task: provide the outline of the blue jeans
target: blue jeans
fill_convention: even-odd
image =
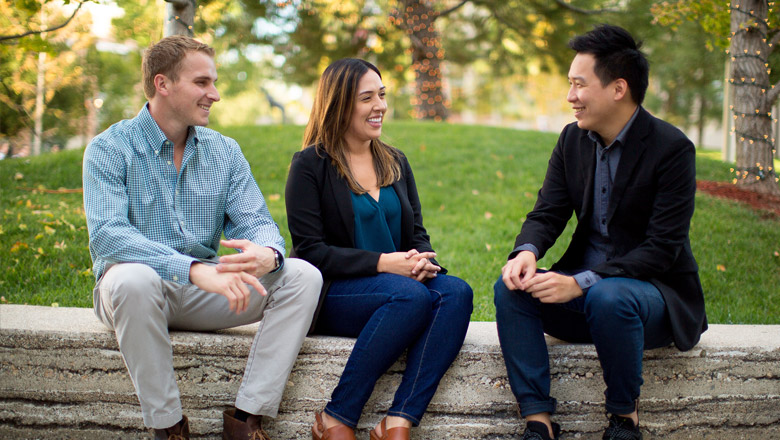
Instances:
[[[594,343],[601,364],[606,385],[606,411],[615,414],[628,414],[634,411],[642,383],[642,362],[643,350],[667,346],[672,342],[671,326],[663,297],[658,289],[649,282],[626,278],[605,278],[589,288],[583,296],[562,304],[544,304],[526,292],[509,290],[500,277],[494,286],[498,333],[511,387],[523,416],[546,412],[551,414],[555,412],[556,402],[550,395],[550,377],[548,353],[544,333],[569,342]]]
[[[387,415],[405,418],[417,427],[441,379],[457,355],[464,340],[473,306],[471,287],[461,279],[441,274],[423,283],[396,274],[379,274],[375,276],[333,281],[324,300],[316,328],[316,333],[357,338],[356,342],[338,384],[325,408],[326,413],[351,427],[356,427],[364,406],[373,391],[376,382],[408,348],[406,369]]]

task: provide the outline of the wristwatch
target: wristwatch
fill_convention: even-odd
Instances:
[[[272,271],[273,272],[274,272],[280,269],[282,260],[282,257],[279,251],[273,248],[271,248],[274,253],[274,267]]]

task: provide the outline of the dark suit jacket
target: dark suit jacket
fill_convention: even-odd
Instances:
[[[616,173],[607,215],[609,236],[616,250],[616,257],[591,269],[602,277],[626,277],[649,281],[657,287],[664,297],[670,318],[675,345],[683,351],[693,347],[707,327],[703,293],[698,274],[698,267],[692,253],[689,240],[689,225],[694,211],[695,181],[695,148],[681,131],[641,109],[629,131]],[[550,158],[546,176],[533,211],[529,213],[516,240],[515,247],[528,243],[535,245],[540,252],[539,259],[552,246],[563,230],[573,211],[577,218],[577,227],[567,251],[551,270],[578,269],[587,243],[588,227],[593,201],[596,148],[583,129],[572,123],[564,128]]]
[[[316,266],[322,273],[324,282],[320,299],[320,304],[333,279],[376,275],[380,253],[355,248],[354,237],[354,214],[350,192],[346,180],[341,177],[325,151],[316,147],[309,147],[294,154],[287,181],[285,194],[288,224],[293,244],[291,255],[305,260]],[[398,196],[401,206],[401,251],[415,249],[421,252],[433,250],[422,220],[421,207],[412,170],[405,156],[398,150],[402,177],[392,185]],[[443,267],[441,273],[447,273]]]

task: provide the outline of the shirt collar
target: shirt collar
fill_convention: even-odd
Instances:
[[[625,141],[627,137],[628,132],[633,124],[637,117],[639,112],[640,106],[637,106],[635,111],[616,137],[610,145],[605,147],[608,148],[614,145],[618,142],[622,145],[625,145]],[[595,142],[599,145],[603,147],[603,141],[600,136],[596,133],[589,130],[587,134],[589,138]]]
[[[163,147],[172,147],[173,143],[169,141],[157,123],[152,116],[148,109],[149,103],[147,102],[138,114],[137,119],[141,126],[142,131],[148,142],[149,147],[153,150],[155,154],[159,154]],[[196,146],[198,145],[197,130],[191,125],[188,129],[187,145],[191,144]]]

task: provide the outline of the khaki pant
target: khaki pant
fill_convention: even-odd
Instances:
[[[193,285],[182,285],[164,280],[149,266],[136,263],[116,264],[106,271],[94,288],[94,310],[99,319],[116,333],[118,343],[141,405],[144,423],[148,427],[161,429],[172,426],[182,418],[182,410],[173,367],[172,345],[167,330],[208,331],[239,326],[261,321],[253,342],[242,381],[236,399],[236,407],[250,413],[275,417],[288,377],[311,322],[323,280],[318,270],[303,260],[288,258],[279,272],[265,275],[259,280],[268,292],[267,296],[258,295],[253,288],[249,308],[240,315],[230,311],[227,299],[220,295],[204,291]]]

